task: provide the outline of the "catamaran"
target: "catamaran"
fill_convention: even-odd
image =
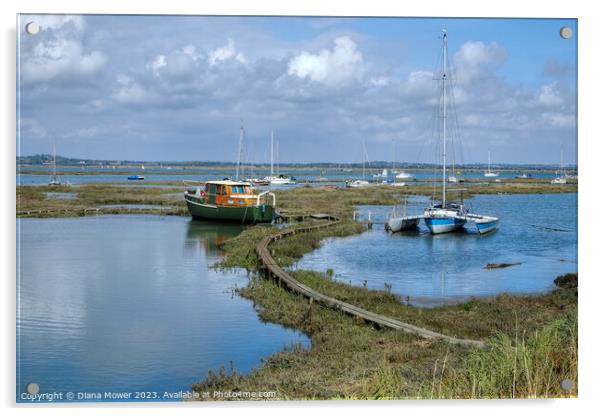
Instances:
[[[458,202],[448,200],[447,195],[448,190],[446,186],[447,182],[447,139],[446,135],[447,125],[447,84],[448,80],[447,65],[447,33],[444,29],[442,37],[443,41],[443,70],[441,75],[442,87],[442,150],[442,177],[441,202],[435,202],[425,209],[422,215],[412,216],[403,215],[399,216],[394,215],[386,222],[386,228],[392,231],[403,231],[415,228],[420,219],[423,219],[431,234],[440,234],[455,231],[463,227],[469,221],[474,223],[479,233],[484,234],[497,229],[499,220],[497,217],[472,214],[462,201]]]

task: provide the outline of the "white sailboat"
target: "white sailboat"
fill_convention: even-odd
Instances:
[[[296,182],[291,178],[280,174],[279,169],[279,146],[277,141],[276,144],[277,148],[276,153],[276,174],[274,174],[274,146],[275,142],[273,129],[271,135],[271,150],[270,171],[270,175],[263,180],[267,181],[271,185],[284,185],[293,184]]]
[[[491,153],[492,152],[488,151],[488,169],[485,173],[484,171],[484,177],[497,177],[499,176],[499,172],[495,172],[491,171]]]
[[[362,156],[362,180],[358,179],[351,181],[347,181],[346,183],[346,187],[352,188],[356,188],[368,186],[371,184],[369,182],[365,180],[366,168],[365,164],[366,164],[367,153],[365,144],[365,140],[363,143],[362,151],[363,149]]]
[[[475,223],[478,233],[483,234],[497,229],[499,219],[495,217],[473,214],[465,206],[462,201],[458,202],[449,201],[447,197],[447,135],[447,84],[448,80],[447,65],[447,34],[444,29],[442,37],[443,41],[443,70],[441,75],[442,87],[442,151],[442,177],[441,202],[435,202],[425,209],[421,216],[394,216],[388,220],[386,226],[388,229],[395,230],[397,223],[402,224],[400,231],[414,227],[420,219],[424,219],[426,225],[432,234],[438,234],[451,232],[460,229],[469,221]],[[403,224],[407,224],[408,228],[403,228]]]
[[[567,183],[567,176],[565,172],[564,173],[563,158],[563,148],[561,148],[560,161],[560,168],[558,172],[557,173],[557,177],[552,180],[551,184],[563,185]]]
[[[54,142],[53,145],[53,154],[52,173],[51,178],[48,185],[51,186],[59,186],[61,185],[61,181],[59,175],[57,174],[56,159],[56,142]]]

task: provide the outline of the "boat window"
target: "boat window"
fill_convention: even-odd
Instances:
[[[231,189],[231,193],[236,193],[237,191],[237,187],[235,186],[231,186],[230,189]]]
[[[223,195],[225,194],[224,190],[224,186],[222,185],[217,185],[217,189],[216,193],[219,195]]]
[[[241,185],[239,186],[238,187],[238,191],[239,193],[243,193],[243,186]]]

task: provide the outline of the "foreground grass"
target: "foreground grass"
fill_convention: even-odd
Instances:
[[[471,327],[459,322],[478,319],[491,329],[481,331],[481,336],[488,340],[491,347],[483,350],[472,349],[451,345],[441,341],[426,340],[398,331],[376,329],[372,326],[359,324],[352,318],[340,312],[323,308],[281,288],[276,283],[254,276],[248,286],[238,290],[241,295],[253,301],[261,319],[299,329],[312,338],[311,348],[304,349],[297,345],[273,355],[248,374],[223,369],[218,373],[210,372],[203,381],[192,386],[199,393],[218,391],[276,391],[278,399],[328,399],[341,398],[364,399],[439,398],[557,397],[577,394],[576,388],[570,392],[563,391],[559,384],[565,379],[577,380],[577,354],[576,289],[559,288],[550,294],[520,298],[521,310],[512,296],[504,296],[487,300],[473,300],[468,311],[461,305],[421,310],[403,305],[392,296],[352,287],[344,288],[347,293],[355,292],[352,299],[363,305],[373,305],[378,295],[389,308],[397,308],[399,313],[407,316],[428,315],[431,320],[438,320],[447,313],[454,315],[458,333],[467,334],[474,332]],[[530,314],[537,314],[539,318],[530,318]],[[346,285],[336,283],[340,290]],[[546,323],[536,324],[540,318]]]

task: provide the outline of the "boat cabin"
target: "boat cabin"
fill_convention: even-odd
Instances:
[[[207,181],[204,186],[196,189],[197,197],[200,197],[205,203],[213,205],[232,206],[248,206],[257,204],[258,195],[255,194],[253,188],[250,183],[246,182],[229,180],[220,180],[218,181]]]

